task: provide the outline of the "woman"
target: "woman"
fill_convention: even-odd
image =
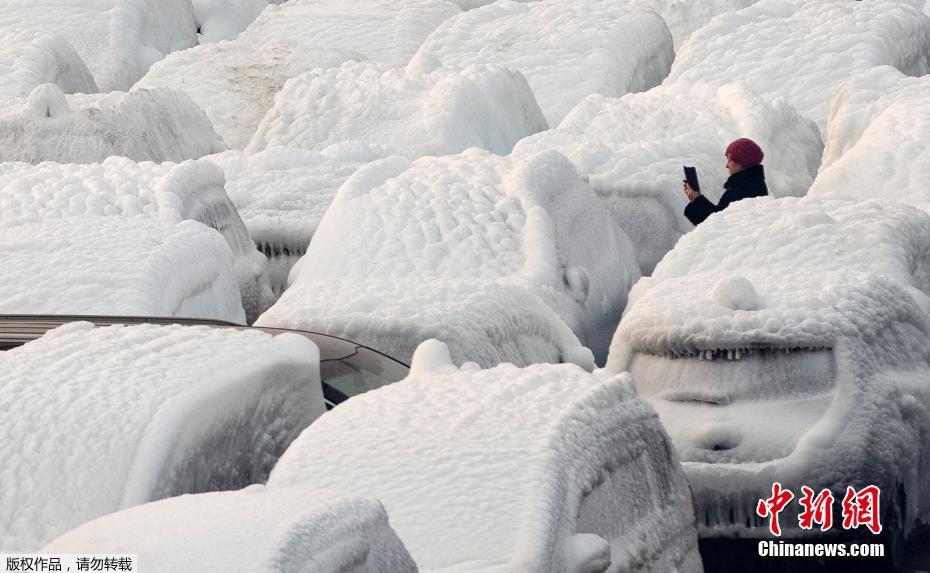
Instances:
[[[724,185],[725,191],[717,205],[715,205],[700,193],[691,188],[685,180],[684,190],[689,202],[685,209],[684,214],[694,225],[698,225],[713,213],[721,211],[735,201],[753,197],[764,196],[768,194],[762,163],[764,155],[760,147],[749,138],[740,138],[730,143],[725,152],[727,169],[730,175]]]

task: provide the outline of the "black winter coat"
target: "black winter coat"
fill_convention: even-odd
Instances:
[[[698,225],[713,213],[721,211],[734,202],[744,199],[753,197],[766,196],[768,192],[765,180],[763,165],[756,165],[731,175],[724,184],[725,191],[717,206],[701,194],[686,206],[684,214],[694,225]]]

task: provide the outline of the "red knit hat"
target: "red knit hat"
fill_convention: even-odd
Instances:
[[[753,141],[747,138],[741,138],[735,140],[728,145],[725,152],[733,161],[744,167],[749,167],[758,165],[763,161],[764,154],[760,147]]]

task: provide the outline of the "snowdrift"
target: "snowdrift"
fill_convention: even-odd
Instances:
[[[260,484],[235,492],[217,492],[171,498],[135,507],[94,520],[62,536],[44,548],[47,553],[132,553],[151,570],[168,573],[248,571],[252,573],[271,573],[283,571],[304,571],[310,562],[316,571],[331,573],[407,573],[417,571],[416,566],[388,522],[388,515],[378,500],[344,496],[335,492],[297,488],[268,491]]]
[[[337,66],[350,59],[363,59],[394,66],[405,65],[429,33],[442,21],[460,11],[457,6],[444,0],[368,0],[327,0],[310,2],[287,2],[280,5],[269,5],[236,40],[204,45],[172,55],[154,66],[138,87],[168,86],[186,91],[204,110],[226,143],[233,149],[244,149],[266,112],[274,105],[274,98],[288,80],[310,70]]]
[[[375,162],[357,171],[340,188],[305,255],[291,271],[291,287],[258,322],[263,325],[317,330],[365,343],[404,361],[426,333],[438,334],[453,347],[453,354],[493,366],[501,355],[479,353],[481,348],[521,346],[523,337],[536,348],[541,329],[564,333],[566,324],[601,359],[624,304],[629,286],[639,277],[632,246],[567,159],[554,151],[516,160],[473,149],[456,156],[422,158],[414,162],[396,157]],[[577,356],[577,340],[569,333],[544,340],[556,354],[514,354],[505,359],[520,364]],[[481,305],[482,312],[472,311],[464,303]],[[452,326],[475,320],[475,328]],[[549,317],[538,313],[545,306],[553,310]]]
[[[394,153],[412,160],[425,155],[450,155],[474,146],[506,156],[517,141],[526,136],[549,128],[525,78],[520,73],[497,66],[470,66],[461,71],[439,69],[427,74],[415,75],[402,69],[364,62],[347,62],[338,68],[318,69],[289,80],[275,100],[275,104],[260,124],[246,152],[253,152],[277,145],[320,151],[333,144],[348,141],[359,141],[372,145],[383,145]]]
[[[550,125],[556,126],[571,108],[591,93],[617,97],[629,92],[642,91],[658,85],[667,74],[674,56],[672,39],[663,19],[652,11],[613,0],[545,0],[523,3],[506,0],[469,11],[445,22],[426,40],[409,65],[412,73],[425,73],[442,66],[460,70],[472,64],[498,64],[519,71],[526,77]]]
[[[802,114],[811,119],[824,131],[832,92],[837,84],[858,72],[879,65],[892,65],[908,75],[920,76],[930,71],[930,18],[906,3],[887,0],[852,2],[837,0],[806,2],[802,0],[763,0],[745,9],[722,15],[694,34],[679,50],[666,83],[694,84],[700,82],[739,82],[768,99],[783,97]]]
[[[46,163],[35,166],[23,163],[0,163],[0,228],[31,222],[39,222],[82,215],[101,215],[146,218],[175,222],[187,219],[197,221],[217,230],[223,235],[233,253],[235,273],[247,319],[251,321],[269,305],[273,296],[267,284],[261,280],[265,259],[257,250],[239,216],[224,189],[223,172],[208,161],[191,161],[180,164],[139,162],[113,156],[102,163],[85,165]]]
[[[703,84],[688,86],[674,84],[661,86],[650,91],[616,98],[591,96],[574,109],[556,129],[534,135],[518,143],[514,151],[515,156],[553,148],[565,154],[589,180],[618,223],[633,241],[642,273],[649,274],[658,262],[693,225],[682,215],[687,202],[682,190],[682,165],[692,165],[697,167],[703,193],[716,202],[726,179],[724,151],[728,143],[738,137],[749,137],[758,142],[767,155],[764,163],[769,191],[776,196],[796,196],[805,194],[816,173],[823,147],[817,128],[782,100],[770,103],[737,85],[714,87]]]
[[[640,281],[630,294],[630,304],[612,343],[607,371],[630,371],[639,393],[656,408],[681,455],[698,503],[702,536],[769,537],[767,523],[752,512],[761,493],[771,491],[773,480],[796,492],[802,483],[816,490],[829,487],[840,500],[849,484],[874,484],[881,487],[888,541],[912,529],[915,518],[927,519],[930,509],[923,502],[930,486],[917,468],[927,467],[930,449],[925,437],[930,429],[930,393],[926,349],[930,343],[930,215],[911,207],[885,201],[823,201],[810,197],[742,201],[706,220],[661,261],[652,277]],[[816,534],[797,528],[798,503],[780,518],[789,538]]]
[[[813,196],[864,200],[873,199],[902,202],[930,212],[930,136],[930,103],[926,97],[930,86],[930,77],[916,78],[908,77],[893,68],[879,67],[859,75],[842,84],[835,93],[828,126],[824,163],[810,191]]]
[[[236,488],[264,480],[277,459],[297,434],[324,411],[316,347],[304,337],[286,334],[274,337],[261,332],[199,326],[166,326],[144,325],[95,328],[90,323],[71,323],[21,347],[0,354],[3,423],[0,427],[0,453],[6,462],[0,472],[4,486],[0,514],[0,534],[5,550],[35,551],[59,535],[93,518],[148,501],[187,493]]]
[[[225,150],[225,146],[204,114],[186,94],[170,89],[141,90],[127,94],[119,93],[65,96],[57,84],[44,84],[34,89],[27,99],[3,100],[0,112],[0,162],[21,161],[35,164],[45,161],[64,163],[96,163],[114,155],[127,157],[136,161],[179,161],[196,158]]]
[[[0,98],[15,97],[26,97],[34,88],[47,83],[54,83],[67,93],[91,93],[99,91],[97,85],[87,66],[71,45],[62,37],[35,31],[20,31],[14,29],[0,29]]]
[[[133,220],[117,217],[86,216],[55,220],[4,228],[0,240],[0,314],[66,314],[150,316],[172,316],[215,319],[243,323],[245,319],[233,266],[233,257],[225,240],[216,232],[192,220],[173,223],[151,220]]]
[[[239,151],[230,151],[207,158],[224,170],[226,182],[225,188],[258,248],[268,259],[265,274],[275,295],[279,297],[286,287],[289,270],[305,253],[307,246],[341,184],[361,166],[389,155],[385,149],[356,143],[333,145],[319,152],[279,147],[272,147],[249,156]]]
[[[666,22],[674,41],[676,48],[681,47],[691,34],[705,25],[715,17],[721,14],[738,10],[753,4],[759,0],[629,0],[628,3],[653,10],[663,17]]]
[[[59,37],[68,43],[86,64],[101,92],[127,91],[133,83],[143,76],[151,64],[173,51],[189,48],[197,44],[196,30],[192,8],[189,0],[67,0],[5,0],[0,6],[0,30],[22,32],[47,33]],[[35,86],[25,86],[27,91]]]
[[[198,31],[198,37],[201,44],[210,43],[226,40],[233,40],[252,23],[267,5],[267,0],[192,0],[193,9]]]
[[[644,571],[701,571],[687,485],[654,412],[634,395],[627,375],[612,377],[591,375],[575,365],[536,365],[523,369],[507,364],[483,371],[472,363],[455,368],[444,345],[434,340],[426,342],[417,350],[408,379],[352,399],[326,415],[294,441],[273,471],[267,486],[272,491],[293,487],[327,488],[380,499],[391,516],[391,523],[421,569],[433,571],[456,571],[477,566],[530,573],[599,570],[610,560],[612,571],[625,571],[645,562]]]

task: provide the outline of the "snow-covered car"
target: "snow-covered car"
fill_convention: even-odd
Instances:
[[[270,492],[300,487],[379,499],[389,513],[391,524],[422,571],[507,571],[512,573],[629,572],[701,572],[691,498],[676,456],[656,414],[631,388],[628,375],[594,375],[573,364],[537,364],[522,369],[508,363],[484,370],[473,362],[456,367],[445,344],[429,339],[416,349],[408,379],[350,400],[322,417],[292,444],[276,466],[267,484]]]
[[[829,532],[800,527],[801,486],[833,492],[837,516],[848,489],[879,486],[881,537],[892,560],[899,558],[906,539],[918,523],[930,519],[928,467],[930,451],[930,215],[897,203],[764,198],[742,201],[713,216],[681,240],[657,267],[654,275],[639,282],[631,293],[631,302],[614,337],[607,365],[608,372],[630,371],[638,392],[657,410],[675,444],[695,494],[701,537],[768,538],[771,524],[757,512],[759,501],[770,497],[775,481],[798,497],[780,513],[780,526],[783,537],[847,536],[872,538],[868,530],[842,529],[838,520]]]
[[[267,327],[243,327],[233,323],[203,319],[124,316],[86,316],[0,315],[0,351],[9,350],[41,337],[45,332],[67,323],[79,321],[90,322],[98,326],[144,324],[177,324],[193,326],[199,325],[217,328],[232,328],[242,330],[255,330],[274,335],[289,333],[294,333],[309,339],[316,346],[319,353],[319,370],[324,400],[327,408],[331,408],[358,394],[401,380],[407,376],[409,369],[407,365],[375,350],[348,340],[320,333]]]

